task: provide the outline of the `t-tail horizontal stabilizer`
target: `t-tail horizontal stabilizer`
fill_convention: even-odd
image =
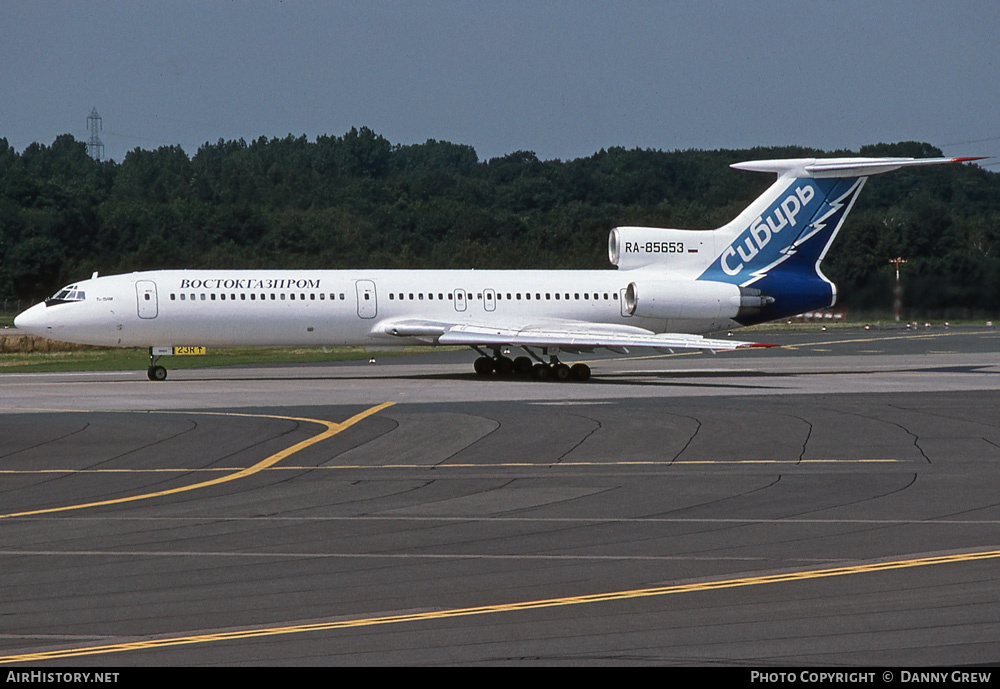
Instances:
[[[836,301],[836,286],[822,273],[821,264],[869,176],[909,167],[973,161],[981,157],[945,158],[881,158],[848,157],[827,159],[804,158],[749,161],[733,164],[735,169],[776,173],[779,179],[733,221],[715,231],[718,253],[713,263],[699,276],[699,280],[734,284],[743,289],[753,288],[767,298],[761,308],[739,314],[734,319],[744,325],[785,318],[811,310],[832,307]]]
[[[750,161],[732,164],[733,169],[762,172],[772,172],[781,176],[790,175],[796,177],[823,178],[835,178],[867,176],[889,172],[905,167],[967,162],[985,159],[982,157],[928,158],[923,159],[909,158],[875,158],[853,157],[852,158],[810,159],[781,159]]]

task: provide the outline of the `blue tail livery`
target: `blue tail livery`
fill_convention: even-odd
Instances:
[[[745,297],[749,295],[754,305],[735,320],[745,325],[783,318],[810,310],[832,306],[836,301],[836,286],[822,273],[821,264],[869,176],[905,167],[974,160],[979,158],[842,158],[838,159],[795,159],[755,161],[731,165],[736,169],[777,173],[778,180],[733,221],[714,231],[718,255],[697,279],[738,285]]]

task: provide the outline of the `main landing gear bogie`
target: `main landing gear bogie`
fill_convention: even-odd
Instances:
[[[484,376],[496,375],[505,377],[511,375],[529,376],[535,380],[572,381],[585,381],[590,378],[591,372],[589,365],[578,363],[571,366],[560,362],[554,356],[549,364],[542,361],[533,364],[531,359],[525,356],[520,356],[513,359],[503,355],[491,356],[481,353],[480,357],[475,360],[474,367],[477,374]]]

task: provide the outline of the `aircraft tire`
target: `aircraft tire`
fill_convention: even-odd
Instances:
[[[531,359],[525,356],[520,356],[513,359],[514,373],[522,375],[526,375],[532,372],[533,365]]]
[[[570,370],[571,375],[574,380],[581,381],[589,380],[591,373],[590,367],[588,365],[581,363],[577,363],[572,366]]]
[[[494,363],[492,359],[488,357],[478,357],[474,363],[474,368],[476,373],[482,376],[490,375],[494,370]]]
[[[532,368],[532,377],[538,380],[547,380],[550,376],[550,370],[548,366],[541,363],[537,363]]]
[[[502,356],[494,359],[494,367],[497,373],[503,375],[508,375],[514,372],[514,361],[508,357]]]
[[[148,368],[147,373],[149,380],[154,381],[164,381],[167,377],[167,370],[161,366],[152,366]]]
[[[560,381],[564,381],[569,379],[571,371],[569,366],[562,363],[552,365],[551,375],[554,380]]]

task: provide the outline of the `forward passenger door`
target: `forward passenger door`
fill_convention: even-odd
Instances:
[[[375,283],[370,280],[356,280],[357,306],[358,314],[360,318],[367,319],[375,318],[377,314],[377,299]]]

